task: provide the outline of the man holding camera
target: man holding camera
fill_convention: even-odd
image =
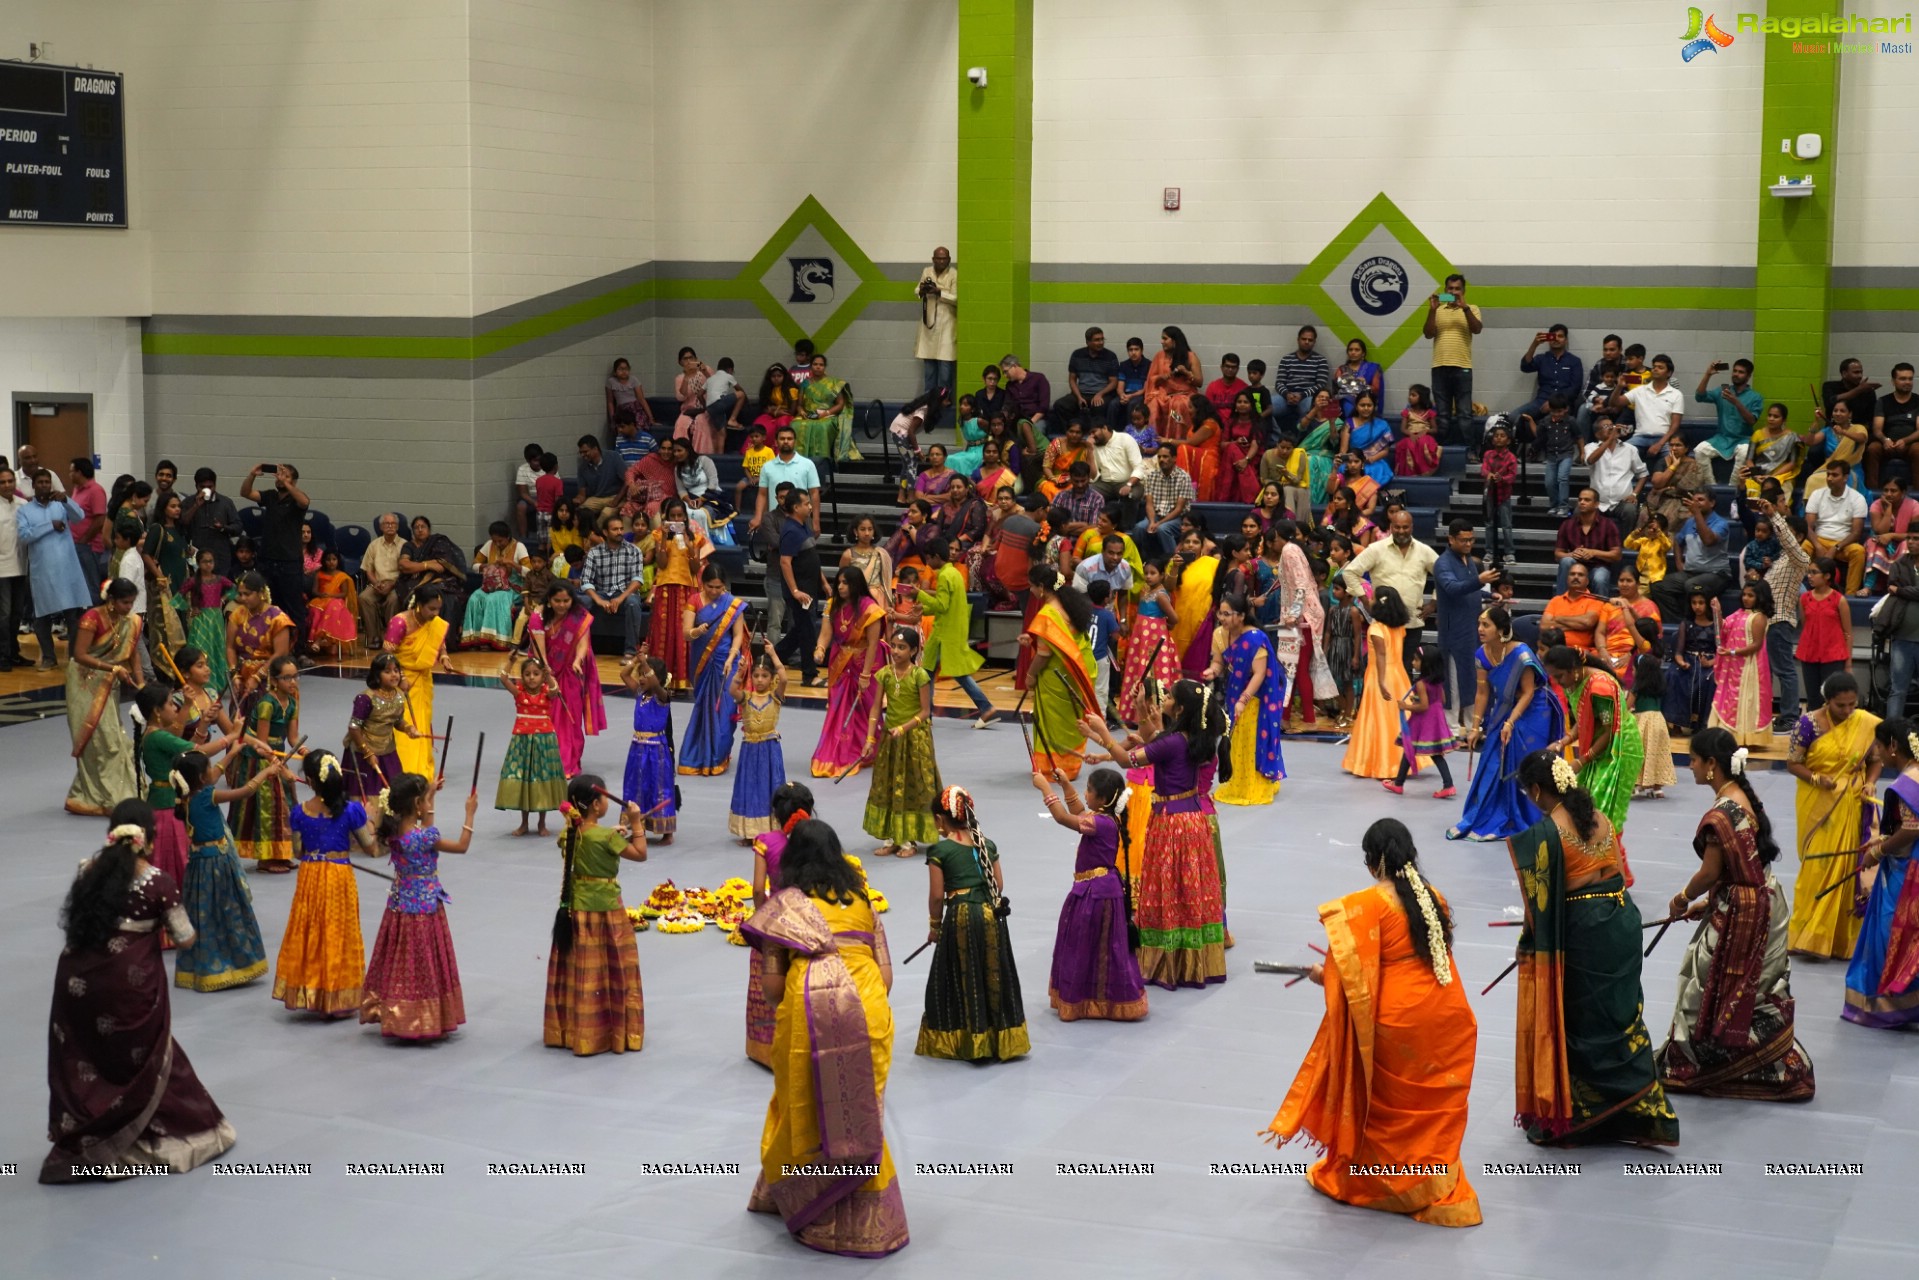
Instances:
[[[291,465],[259,463],[250,470],[242,486],[241,499],[257,501],[262,509],[262,528],[258,554],[259,569],[266,580],[274,602],[295,623],[294,650],[299,652],[304,641],[306,618],[302,538],[301,531],[311,499],[298,488],[298,469]],[[254,486],[260,474],[272,472],[276,487],[257,495]]]
[[[922,269],[917,286],[917,295],[921,310],[921,323],[916,335],[915,354],[922,364],[924,393],[930,393],[942,387],[947,391],[947,404],[957,400],[956,373],[956,347],[957,275],[948,249],[942,245],[933,251],[931,265]],[[938,426],[946,411],[936,405],[927,426]]]
[[[1734,475],[1745,465],[1752,434],[1763,408],[1763,397],[1751,385],[1752,361],[1742,358],[1730,363],[1722,360],[1711,363],[1702,374],[1694,396],[1696,402],[1716,406],[1717,429],[1712,437],[1696,446],[1694,453],[1709,463],[1717,458],[1729,461]],[[1708,385],[1713,375],[1730,371],[1730,381],[1710,390]]]
[[[1472,337],[1484,329],[1479,308],[1464,301],[1466,277],[1455,273],[1446,277],[1442,291],[1430,296],[1422,334],[1432,342],[1431,385],[1441,441],[1455,444],[1468,442],[1468,426],[1473,415]]]

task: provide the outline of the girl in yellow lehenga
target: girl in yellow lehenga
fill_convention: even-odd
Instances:
[[[414,590],[409,606],[390,623],[385,639],[385,651],[396,656],[408,681],[405,719],[393,736],[402,771],[434,780],[437,766],[433,744],[433,676],[436,669],[455,675],[444,648],[448,625],[440,616],[443,605],[441,589],[430,582]]]
[[[762,994],[776,1009],[772,1061],[775,1086],[763,1127],[760,1170],[748,1207],[754,1212],[778,1212],[794,1238],[811,1249],[852,1257],[880,1257],[903,1248],[909,1240],[900,1190],[881,1127],[884,1093],[892,1055],[894,1027],[889,997],[893,974],[884,930],[870,906],[859,871],[848,862],[830,825],[810,819],[795,824],[780,859],[777,890],[741,928],[762,953]]]
[[[1818,959],[1849,959],[1861,924],[1855,912],[1855,894],[1861,898],[1869,884],[1856,881],[1853,891],[1839,890],[1819,896],[1824,890],[1853,876],[1857,864],[1852,858],[1814,856],[1858,849],[1876,832],[1878,803],[1872,798],[1880,764],[1873,742],[1879,717],[1857,709],[1858,689],[1854,676],[1841,671],[1828,677],[1819,691],[1825,704],[1801,717],[1790,741],[1788,770],[1799,780],[1796,798],[1800,868],[1795,881],[1788,945],[1790,952]]]
[[[1165,576],[1174,586],[1175,617],[1170,644],[1187,678],[1199,678],[1212,660],[1211,643],[1215,608],[1214,585],[1220,565],[1219,556],[1206,554],[1204,539],[1198,531],[1182,532],[1178,545],[1178,554],[1168,563]]]

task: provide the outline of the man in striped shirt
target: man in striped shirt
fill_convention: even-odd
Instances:
[[[1325,357],[1315,352],[1317,329],[1308,323],[1298,330],[1296,351],[1283,356],[1277,361],[1272,384],[1275,398],[1273,416],[1276,429],[1288,439],[1298,440],[1298,423],[1302,414],[1310,409],[1315,392],[1331,385],[1330,367]]]

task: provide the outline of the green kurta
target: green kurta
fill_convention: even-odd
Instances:
[[[936,588],[933,592],[919,591],[918,597],[927,614],[934,618],[934,626],[923,652],[922,663],[933,675],[954,678],[971,675],[982,667],[984,659],[970,644],[971,607],[967,597],[965,583],[958,569],[948,561],[936,575]]]
[[[617,880],[621,862],[620,853],[629,843],[616,828],[596,825],[580,830],[574,861],[571,909],[580,912],[604,912],[622,910],[622,901]],[[569,836],[564,833],[558,838],[563,852]]]
[[[170,781],[171,772],[181,755],[195,749],[192,743],[169,732],[150,727],[141,735],[140,756],[149,781],[147,801],[156,809],[173,807],[177,803],[178,797]]]

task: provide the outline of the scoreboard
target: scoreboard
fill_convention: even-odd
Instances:
[[[123,99],[125,82],[121,74],[16,62],[0,62],[0,215],[0,225],[34,225],[127,228]]]

